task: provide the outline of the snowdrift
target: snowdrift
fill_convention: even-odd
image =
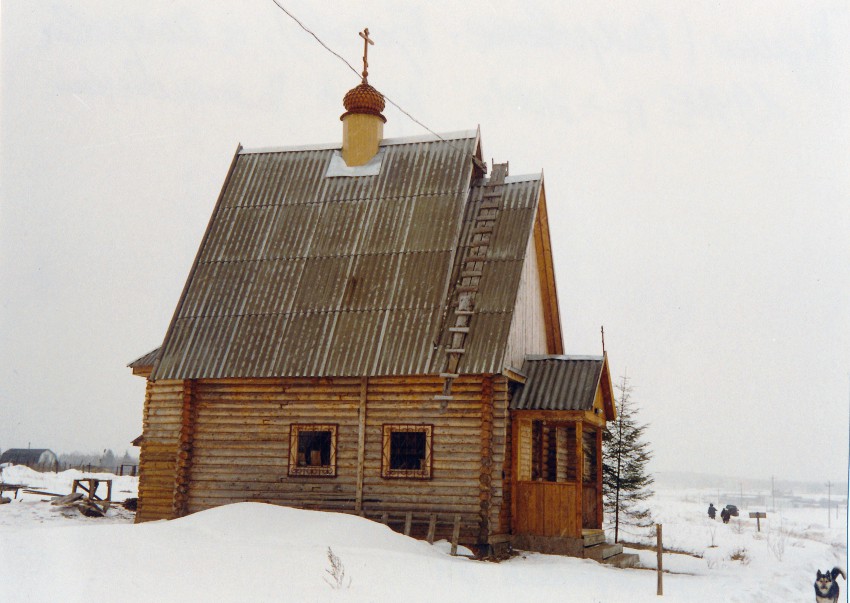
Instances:
[[[397,534],[385,526],[355,516],[295,509],[258,503],[243,503],[219,507],[173,521],[132,524],[132,514],[116,511],[103,520],[63,514],[37,496],[26,495],[0,508],[0,581],[4,602],[179,601],[412,601],[532,601],[537,599],[599,602],[656,601],[656,572],[645,569],[616,569],[585,560],[525,553],[499,564],[448,556],[446,542],[432,545]],[[664,523],[665,542],[682,552],[665,552],[664,601],[777,601],[810,600],[815,571],[846,563],[844,523],[830,529],[815,520],[814,511],[788,509],[763,522],[761,534],[745,520],[729,525],[708,521],[698,493],[667,492],[657,494],[652,503],[657,519]],[[17,475],[26,484],[40,478],[42,489],[64,493],[74,476],[60,474]],[[654,569],[655,551],[640,550],[642,563]],[[122,496],[135,495],[135,484],[120,482]],[[336,568],[329,558],[331,551],[336,559]]]

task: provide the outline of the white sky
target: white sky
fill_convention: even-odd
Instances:
[[[428,2],[414,8],[397,2],[313,3],[280,0],[331,46],[359,68],[363,26],[371,30],[370,82],[436,132],[481,127],[485,158],[510,161],[512,175],[544,169],[567,353],[600,354],[599,328],[603,323],[614,375],[629,374],[655,451],[654,469],[842,481],[847,475],[850,392],[850,110],[850,8],[846,2],[633,2]],[[0,225],[0,447],[48,447],[57,451],[123,449],[140,433],[144,383],[124,365],[160,344],[237,144],[252,147],[341,141],[342,96],[359,80],[268,0],[180,2],[51,1],[5,0],[2,5],[2,177]],[[390,105],[385,112],[387,137],[425,133]]]

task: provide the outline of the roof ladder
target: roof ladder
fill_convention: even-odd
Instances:
[[[495,224],[503,195],[504,183],[508,170],[508,163],[494,164],[491,176],[483,187],[482,198],[469,235],[469,242],[464,251],[464,256],[461,262],[459,278],[453,291],[457,294],[456,304],[453,303],[455,319],[447,328],[450,335],[446,350],[446,368],[440,375],[444,382],[442,394],[434,397],[445,404],[452,399],[452,383],[459,376],[458,371],[460,360],[465,351],[465,347],[475,306],[475,301]]]

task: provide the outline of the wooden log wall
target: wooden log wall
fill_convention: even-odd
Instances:
[[[489,493],[482,489],[482,401],[491,395],[484,391],[484,378],[480,376],[462,376],[452,383],[452,399],[445,407],[433,397],[442,391],[442,381],[432,377],[386,377],[369,379],[367,396],[367,423],[363,506],[367,512],[373,509],[395,512],[411,510],[427,513],[461,514],[461,543],[479,544],[482,516],[482,495],[491,497],[486,506],[488,517],[499,515],[496,506],[501,502],[501,484],[491,478]],[[431,480],[385,479],[380,478],[381,456],[381,426],[385,423],[423,423],[433,425],[433,465]],[[495,457],[484,473],[500,476],[502,468]],[[451,539],[451,530],[445,525],[437,525],[436,538]],[[499,381],[500,397],[504,398],[505,385],[499,377],[493,379]],[[505,428],[497,423],[492,419],[494,431]],[[498,445],[491,437],[490,446]]]
[[[322,508],[330,510],[353,510],[355,505],[358,409],[360,394],[360,378],[316,379],[198,380],[196,393],[197,415],[194,436],[194,453],[188,503],[189,513],[225,504],[246,501],[259,501],[308,508]],[[337,424],[337,477],[288,476],[291,424]]]
[[[499,495],[499,502],[495,507],[498,511],[498,534],[510,534],[512,527],[513,498],[515,494],[512,487],[515,469],[514,461],[511,456],[513,449],[513,440],[515,436],[513,432],[513,424],[510,418],[509,406],[510,396],[510,386],[506,383],[506,390],[503,401],[497,394],[496,401],[496,423],[499,427],[494,429],[495,433],[495,440],[499,443],[494,445],[494,463],[497,467],[500,455],[503,469]]]
[[[159,381],[155,383],[148,381],[143,412],[143,439],[140,453],[139,476],[139,501],[136,516],[136,522],[140,522],[173,517],[173,502],[178,442],[180,431],[184,389],[182,381]]]
[[[480,455],[479,494],[479,505],[480,509],[479,532],[477,542],[486,543],[490,535],[491,523],[490,508],[492,500],[492,464],[493,450],[492,446],[494,414],[493,409],[493,382],[492,377],[485,377],[482,383],[480,437],[481,446]]]
[[[461,376],[452,386],[454,399],[444,405],[433,397],[442,391],[442,380],[435,376],[348,378],[226,379],[193,381],[185,391],[182,382],[158,382],[152,385],[145,415],[168,420],[167,427],[146,419],[142,451],[143,483],[158,488],[146,490],[139,508],[159,514],[144,516],[141,520],[170,516],[173,499],[190,513],[232,502],[255,501],[298,507],[358,513],[371,517],[402,517],[410,510],[422,519],[435,512],[442,518],[461,515],[461,543],[485,544],[489,535],[509,532],[510,516],[502,511],[505,494],[504,465],[508,458],[508,381],[502,376]],[[383,424],[424,424],[433,426],[431,479],[381,478]],[[336,476],[330,477],[288,475],[291,424],[336,424]],[[158,465],[159,474],[147,465],[154,450],[161,450],[170,463]],[[435,538],[451,539],[453,525],[441,519],[436,526]],[[424,537],[427,523],[414,521],[413,535]],[[185,501],[179,489],[175,498],[175,481],[186,481]],[[181,418],[193,417],[193,426],[181,425]],[[179,453],[191,452],[185,460]]]
[[[173,517],[182,517],[188,513],[188,495],[193,457],[193,444],[196,419],[195,388],[193,381],[184,381],[180,422],[180,431],[178,437],[178,445],[177,458],[175,464],[175,482],[173,500]]]
[[[510,534],[510,484],[509,399],[507,379],[501,376],[484,377],[482,386],[481,431],[481,472],[479,482],[480,513],[481,517],[479,528],[479,543],[487,543],[492,536]]]
[[[510,501],[511,447],[510,441],[509,390],[508,380],[502,376],[494,376],[493,381],[493,399],[492,438],[491,442],[492,458],[491,474],[492,478],[490,509],[490,536],[500,534],[510,534]]]

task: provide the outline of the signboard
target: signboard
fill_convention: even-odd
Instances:
[[[762,518],[766,518],[766,512],[749,512],[749,517],[752,518],[756,518],[757,520],[757,531],[760,532],[760,519]]]

